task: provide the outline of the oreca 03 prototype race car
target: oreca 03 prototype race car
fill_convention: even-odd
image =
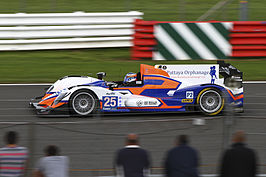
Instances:
[[[238,111],[243,111],[243,97],[242,72],[231,65],[219,60],[218,64],[190,65],[157,65],[153,66],[142,64],[140,66],[140,72],[136,73],[130,73],[126,75],[123,81],[115,81],[109,82],[102,79],[106,74],[103,72],[97,73],[97,78],[86,76],[65,76],[54,83],[46,92],[44,96],[31,100],[31,105],[36,108],[38,114],[50,114],[57,111],[64,110],[73,115],[84,116],[92,115],[95,111],[106,112],[176,112],[199,111],[207,115],[216,115],[220,113],[225,109],[226,105],[229,105]]]

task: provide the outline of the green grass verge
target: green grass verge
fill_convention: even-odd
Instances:
[[[90,75],[95,76],[96,73],[100,71],[104,71],[108,74],[106,80],[122,80],[124,76],[127,72],[138,72],[140,64],[148,64],[153,65],[161,63],[166,64],[178,64],[215,63],[215,61],[191,60],[193,61],[152,61],[148,60],[136,61],[130,60],[129,49],[90,49],[86,50],[69,50],[47,51],[8,52],[0,52],[0,83],[39,83],[54,82],[59,78],[66,75]],[[266,80],[266,60],[230,60],[229,62],[244,72],[244,80]]]
[[[48,0],[50,1],[44,0],[0,0],[0,13],[13,13],[22,12],[31,13],[72,12],[76,11],[95,12],[125,11],[133,10],[138,11],[144,12],[144,20],[176,20],[195,20],[218,2],[221,0]],[[223,8],[212,14],[207,20],[223,20],[227,21],[239,19],[239,0],[233,0],[232,2]],[[265,20],[265,14],[266,8],[264,0],[249,0],[249,20]]]
[[[84,75],[90,73],[94,74],[99,71],[104,71],[108,74],[107,79],[114,80],[120,80],[126,72],[139,71],[139,64],[144,63],[153,65],[159,62],[151,61],[130,61],[130,49],[95,49],[91,50],[76,50],[42,51],[12,52],[0,52],[0,83],[23,83],[46,82],[52,82],[65,75],[75,74]],[[144,20],[163,20],[167,21],[188,20],[195,20],[220,0],[136,0],[45,0],[0,0],[0,13],[13,13],[22,12],[31,13],[72,12],[76,11],[95,12],[125,11],[134,10],[144,12]],[[244,72],[245,80],[266,80],[265,60],[251,60],[253,61],[243,60],[237,61],[229,61]],[[238,20],[239,16],[239,0],[233,0],[230,4],[211,15],[207,20],[222,20],[227,21],[234,20]],[[265,15],[266,9],[265,2],[261,0],[253,0],[249,2],[249,20],[265,20]],[[172,62],[166,61],[162,63],[192,63],[213,63],[215,62],[202,61],[198,60],[196,61],[174,61]]]

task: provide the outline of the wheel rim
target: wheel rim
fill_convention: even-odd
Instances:
[[[74,96],[72,103],[72,106],[75,112],[81,115],[86,115],[90,114],[93,110],[95,106],[95,101],[92,95],[88,93],[84,92],[81,92]]]
[[[205,92],[200,96],[200,106],[203,111],[207,113],[213,113],[217,111],[221,108],[222,104],[222,100],[221,95],[217,92],[213,90],[209,90]]]

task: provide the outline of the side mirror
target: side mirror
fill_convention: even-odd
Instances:
[[[104,72],[99,72],[97,73],[97,77],[99,80],[103,80],[103,79],[106,75],[106,73]]]

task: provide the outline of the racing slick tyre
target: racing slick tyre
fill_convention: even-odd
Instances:
[[[70,99],[70,105],[69,103],[70,108],[70,112],[72,115],[76,115],[82,117],[88,116],[96,112],[99,107],[98,99],[97,98],[93,92],[85,90],[81,90],[73,94]]]
[[[206,115],[216,115],[222,112],[223,108],[224,110],[225,101],[221,93],[221,92],[216,89],[212,88],[204,88],[199,94],[197,98],[197,103],[200,110],[202,112]]]

